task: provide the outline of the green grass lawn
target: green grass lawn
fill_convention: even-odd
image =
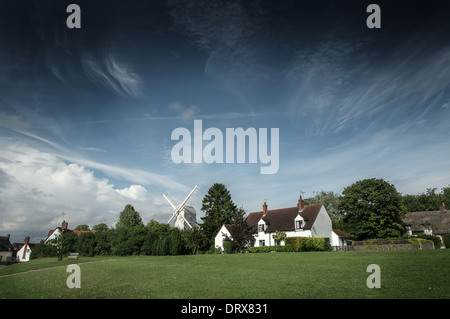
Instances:
[[[176,256],[102,257],[86,258],[58,261],[54,258],[40,259],[13,265],[0,269],[0,298],[102,298],[227,299],[266,299],[283,298],[287,299],[316,298],[450,298],[450,249],[434,250],[369,252],[334,252],[278,253],[221,255]],[[81,271],[81,288],[69,289],[66,284],[67,277],[66,266],[73,263],[79,263]],[[371,274],[366,271],[368,264],[379,264],[381,271],[381,288],[369,289],[366,284],[367,277]]]

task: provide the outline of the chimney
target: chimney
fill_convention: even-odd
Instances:
[[[29,244],[30,237],[28,235],[24,240],[24,247],[23,247],[24,249],[22,259],[25,259],[26,258],[26,254],[27,248]]]
[[[264,217],[267,213],[267,206],[266,202],[264,202],[263,207],[263,215]]]
[[[65,219],[62,223],[62,227],[61,228],[62,232],[66,231],[68,228],[68,222],[66,222]]]
[[[445,203],[443,202],[442,201],[442,206],[440,208],[440,212],[442,213],[446,213],[447,209],[446,211]]]
[[[304,208],[304,204],[301,194],[298,201],[298,210],[300,211]]]

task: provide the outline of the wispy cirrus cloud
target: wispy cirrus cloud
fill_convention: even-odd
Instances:
[[[406,121],[414,125],[425,118],[434,109],[447,105],[450,94],[450,51],[448,45],[442,44],[432,51],[426,46],[416,46],[419,37],[415,36],[404,40],[394,48],[379,48],[372,53],[356,54],[360,48],[344,41],[332,38],[327,42],[319,44],[318,51],[300,51],[291,68],[286,74],[286,80],[290,87],[290,99],[288,103],[288,110],[292,115],[308,118],[310,134],[338,133],[349,128],[391,124],[399,121],[403,124]],[[430,45],[434,44],[424,34],[419,40]],[[370,43],[360,44],[370,48]],[[379,56],[383,55],[381,62]]]
[[[124,97],[131,97],[137,99],[142,99],[146,97],[142,90],[143,88],[141,79],[137,73],[133,71],[132,66],[120,61],[111,53],[106,54],[101,58],[93,57],[95,56],[86,52],[81,54],[81,60],[84,73],[90,79],[92,83],[100,85],[110,89],[117,94]]]

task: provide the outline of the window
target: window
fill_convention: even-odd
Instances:
[[[263,224],[259,224],[258,227],[258,231],[260,232],[264,231],[265,227],[265,225]]]
[[[303,226],[303,220],[299,220],[295,221],[296,225],[295,223],[295,228],[297,229],[301,229]]]
[[[260,240],[259,243],[260,248],[261,247],[265,246],[265,240]]]

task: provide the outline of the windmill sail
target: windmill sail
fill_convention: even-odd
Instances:
[[[169,193],[164,193],[163,197],[167,200],[174,210],[174,212],[167,222],[169,225],[175,218],[175,227],[182,229],[188,229],[196,227],[196,213],[194,208],[190,206],[186,206],[186,205],[193,195],[198,191],[199,187],[195,186],[179,206],[177,203]]]

